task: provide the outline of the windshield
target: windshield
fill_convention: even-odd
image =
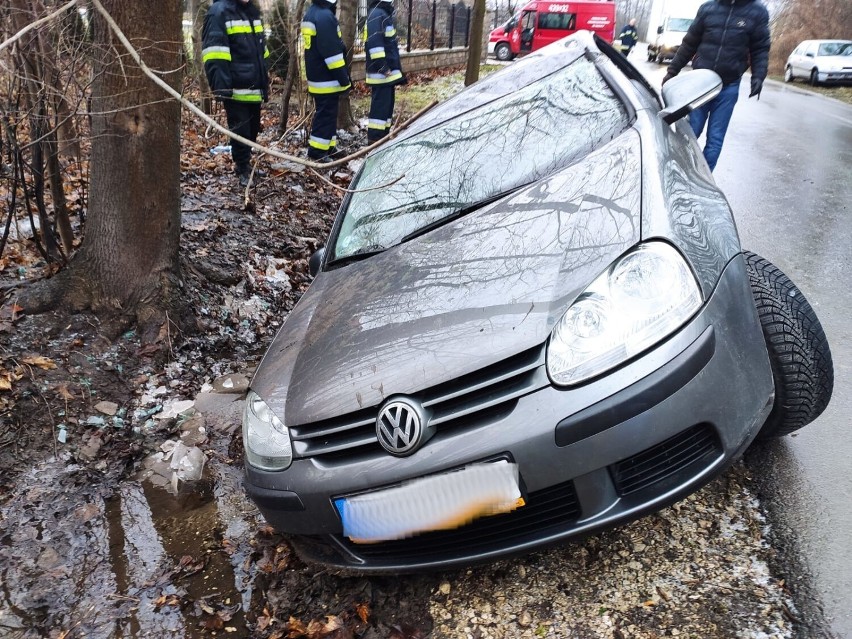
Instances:
[[[670,31],[683,32],[687,32],[693,21],[691,18],[670,18],[667,23],[667,30]]]
[[[821,56],[852,56],[852,42],[830,42],[828,43],[824,43],[819,46],[818,55]]]
[[[624,129],[628,123],[624,107],[604,81],[591,61],[582,57],[566,67],[517,91],[395,144],[367,159],[350,198],[333,247],[332,261],[393,246],[423,228],[484,201],[545,176],[583,156]]]

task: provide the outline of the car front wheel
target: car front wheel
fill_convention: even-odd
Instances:
[[[768,351],[775,387],[775,398],[771,412],[757,436],[761,438],[779,437],[800,429],[814,420],[824,411],[832,395],[834,377],[832,357],[827,339],[818,318],[803,294],[783,272],[767,260],[749,251],[744,252],[748,275]]]
[[[788,82],[792,82],[794,78],[791,66],[788,65],[785,70],[784,77],[784,81],[790,83]]]
[[[503,61],[507,61],[511,60],[513,56],[510,48],[507,43],[499,43],[495,48],[495,55],[497,59]]]
[[[810,84],[813,86],[817,86],[819,83],[819,74],[817,68],[813,69],[810,75]]]

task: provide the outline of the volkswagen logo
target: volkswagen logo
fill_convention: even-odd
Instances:
[[[427,426],[427,419],[421,406],[416,401],[406,398],[397,398],[386,403],[381,409],[376,420],[376,431],[378,440],[382,447],[394,456],[407,456],[419,449],[433,435],[433,430]]]

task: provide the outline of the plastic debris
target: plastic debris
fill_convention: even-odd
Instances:
[[[105,426],[105,421],[103,417],[97,416],[89,416],[85,423],[89,425],[101,427]]]
[[[227,153],[231,153],[231,145],[220,144],[211,148],[210,151],[211,154],[215,155]]]
[[[67,435],[66,426],[63,424],[58,425],[59,431],[57,435],[57,441],[63,444],[67,442]]]

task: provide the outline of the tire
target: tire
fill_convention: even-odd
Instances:
[[[510,61],[514,57],[508,44],[504,42],[498,43],[495,48],[495,56],[498,60],[503,61]]]
[[[653,51],[649,49],[647,53],[647,61],[650,62],[654,62],[656,55]]]
[[[809,80],[810,85],[813,86],[819,86],[818,69],[814,68],[811,72]]]
[[[785,69],[784,77],[784,81],[788,83],[793,82],[794,78],[791,66],[788,65]]]
[[[771,413],[757,435],[762,439],[787,435],[809,424],[824,411],[832,395],[834,378],[832,356],[824,331],[814,311],[801,292],[783,272],[767,260],[749,251],[743,251],[749,279],[768,351],[775,388],[775,398]]]

